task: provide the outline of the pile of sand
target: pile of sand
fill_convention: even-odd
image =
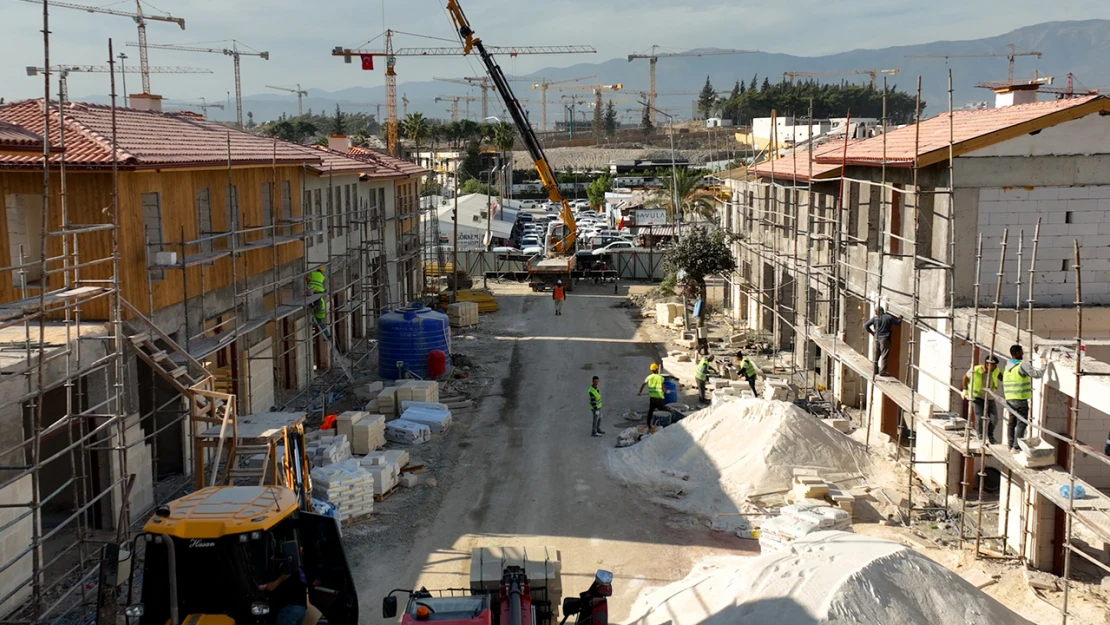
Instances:
[[[629,622],[638,625],[731,625],[739,623],[790,625],[847,624],[859,625],[946,624],[1032,625],[1027,621],[943,566],[896,542],[854,534],[828,531],[812,534],[781,550],[756,558],[726,557],[703,561],[685,580],[645,592],[634,605]]]
[[[737,512],[748,497],[786,490],[790,487],[795,469],[811,469],[831,480],[841,476],[868,474],[869,465],[863,446],[825,425],[793,404],[757,399],[743,399],[721,403],[692,415],[631,447],[613,450],[610,459],[610,471],[618,480],[656,490],[665,495],[662,501],[677,509],[711,518],[718,514]]]

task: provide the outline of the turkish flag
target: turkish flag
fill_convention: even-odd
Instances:
[[[369,54],[362,54],[360,56],[363,70],[374,70],[373,56]]]

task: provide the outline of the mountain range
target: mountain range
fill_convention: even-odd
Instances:
[[[1053,76],[1055,86],[1065,86],[1067,73],[1073,73],[1078,84],[1089,89],[1110,84],[1110,20],[1043,22],[989,38],[960,41],[944,41],[871,50],[861,49],[823,56],[803,57],[780,53],[762,53],[664,58],[657,63],[657,92],[700,91],[708,77],[717,91],[730,91],[737,80],[762,82],[765,76],[776,83],[786,71],[829,72],[864,69],[899,69],[900,73],[886,77],[890,86],[913,94],[920,75],[926,117],[947,110],[948,68],[952,69],[955,107],[994,100],[991,91],[974,87],[978,82],[1006,80],[1008,60],[1004,57],[943,57],[947,55],[1005,54],[1012,43],[1018,52],[1041,51],[1042,57],[1017,56],[1015,77]],[[600,62],[546,68],[512,84],[518,98],[533,100],[524,104],[535,126],[540,122],[539,91],[532,90],[530,82],[542,77],[553,81],[590,76],[588,84],[623,84],[623,93],[610,92],[625,122],[638,123],[637,92],[649,89],[648,61],[618,58]],[[449,119],[449,102],[434,103],[435,96],[480,96],[480,90],[443,82],[399,82],[397,94],[409,97],[408,112],[418,111],[431,118]],[[373,104],[384,103],[384,86],[325,91],[311,88],[303,103],[305,110],[332,111],[338,102],[347,111],[376,112]],[[243,110],[253,112],[256,123],[297,113],[296,96],[276,93],[246,95]],[[660,96],[658,106],[686,119],[691,116],[694,95]],[[565,117],[558,97],[566,92],[548,92],[548,125]],[[814,78],[821,81],[868,83],[869,75],[845,75]],[[209,111],[210,117],[219,120],[234,120],[234,106]],[[501,115],[502,108],[494,93],[490,93],[490,115]],[[481,115],[480,101],[470,102],[470,117],[477,120]],[[398,77],[404,81],[404,58],[398,60]],[[582,99],[593,100],[590,92],[578,92]],[[466,104],[459,102],[460,116],[465,116]],[[910,55],[933,55],[933,58],[906,58]]]

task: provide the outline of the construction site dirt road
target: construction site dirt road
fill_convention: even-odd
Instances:
[[[397,587],[465,588],[473,546],[546,545],[561,551],[563,596],[572,596],[588,587],[598,567],[614,572],[614,595],[609,602],[612,622],[623,622],[641,589],[682,579],[698,559],[717,553],[758,553],[756,542],[712,531],[697,521],[648,501],[640,493],[613,481],[606,466],[626,409],[646,409],[647,399],[635,395],[658,348],[620,305],[626,298],[608,286],[579,285],[567,300],[564,314],[556,318],[549,293],[532,294],[525,285],[501,285],[496,288],[500,311],[483,317],[471,340],[456,338],[452,350],[472,357],[492,380],[476,412],[460,415],[432,469],[438,487],[401,493],[400,511],[345,536],[364,615],[377,619],[383,595]],[[593,375],[599,376],[604,399],[603,437],[591,437],[587,390]]]

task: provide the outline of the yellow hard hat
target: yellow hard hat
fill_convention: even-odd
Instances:
[[[656,363],[652,363],[650,366],[650,370],[653,372],[658,372],[660,366]]]

